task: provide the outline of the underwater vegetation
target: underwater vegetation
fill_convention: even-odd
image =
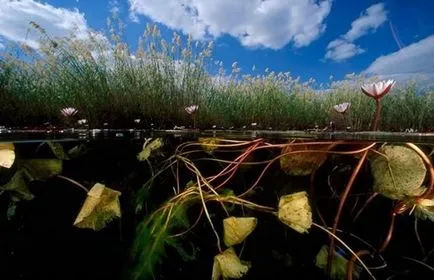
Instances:
[[[12,46],[0,52],[0,101],[2,108],[0,114],[1,126],[18,127],[33,127],[45,124],[72,127],[79,120],[86,119],[89,126],[119,128],[133,127],[170,129],[175,126],[197,128],[242,128],[255,122],[260,129],[310,129],[316,126],[323,127],[333,120],[340,130],[350,126],[353,131],[369,130],[379,123],[371,117],[382,115],[381,130],[386,131],[402,131],[406,129],[421,131],[432,131],[434,114],[434,91],[415,83],[397,84],[389,94],[385,95],[395,83],[389,81],[380,86],[378,79],[348,74],[344,80],[318,85],[313,78],[305,82],[287,72],[278,74],[269,69],[260,72],[254,67],[253,74],[243,74],[236,61],[230,66],[223,65],[214,51],[214,42],[199,42],[174,33],[171,42],[164,40],[156,26],[148,25],[140,38],[135,53],[122,39],[124,34],[116,26],[116,21],[112,20],[106,40],[94,33],[89,34],[89,41],[84,41],[72,36],[64,38],[50,38],[43,28],[33,21],[28,26],[41,34],[40,50],[35,50],[26,45]],[[343,112],[334,112],[333,105],[351,103],[351,109],[338,108]],[[373,99],[367,98],[361,91],[361,85],[364,93]]]
[[[81,182],[65,173],[64,166],[87,155],[91,143],[73,143],[73,147],[57,142],[42,142],[30,154],[36,158],[23,157],[23,144],[1,143],[0,150],[1,195],[10,194],[7,201],[3,195],[1,202],[6,204],[8,219],[13,220],[16,215],[30,215],[18,210],[37,198],[33,184],[38,181],[38,190],[53,180],[60,181],[82,194],[70,223],[70,227],[88,231],[89,236],[118,228],[117,223],[123,220],[124,242],[122,270],[124,279],[174,279],[180,277],[222,279],[257,279],[289,277],[312,277],[319,279],[410,279],[420,275],[434,275],[433,261],[434,243],[431,237],[434,218],[434,168],[432,164],[433,146],[408,143],[378,143],[359,141],[315,141],[307,139],[273,140],[262,139],[240,140],[217,138],[183,139],[180,143],[168,138],[148,138],[134,148],[128,147],[128,161],[131,168],[116,187],[102,178]],[[79,165],[74,172],[77,176],[82,172]],[[42,148],[49,156],[41,159]],[[11,222],[3,221],[4,226]]]

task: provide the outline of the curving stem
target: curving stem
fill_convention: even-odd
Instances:
[[[353,172],[346,186],[343,194],[342,194],[338,208],[337,214],[336,214],[332,230],[332,234],[336,234],[336,232],[339,221],[343,208],[343,207],[351,189],[358,174],[366,159],[369,150],[365,150],[363,154]],[[334,252],[334,239],[331,235],[330,238],[330,242],[328,254],[327,269],[327,275],[331,275],[332,264]]]
[[[387,236],[386,237],[384,241],[379,250],[379,253],[382,253],[387,247],[391,240],[393,232],[395,222],[396,212],[394,211],[393,210],[392,215],[390,225]]]
[[[362,250],[357,252],[356,253],[356,254],[351,257],[347,264],[347,268],[346,277],[347,280],[352,280],[353,278],[353,276],[354,264],[357,259],[358,256],[359,258],[363,256],[371,254],[370,253],[370,252],[366,250]]]
[[[375,116],[373,121],[372,130],[374,131],[378,131],[379,129],[380,124],[381,110],[382,110],[381,99],[375,99],[376,105]]]

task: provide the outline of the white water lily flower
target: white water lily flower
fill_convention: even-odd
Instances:
[[[346,102],[339,104],[333,106],[333,109],[339,113],[345,113],[349,108],[351,104],[352,103]]]
[[[389,92],[391,88],[397,83],[393,80],[389,80],[387,81],[380,81],[380,82],[363,85],[361,88],[362,92],[371,97],[377,100],[381,98]]]
[[[80,119],[82,120],[78,120],[78,124],[81,125],[88,123],[87,122],[87,120],[85,119]]]
[[[197,105],[191,105],[186,107],[185,106],[185,110],[188,114],[192,114],[194,113],[198,110],[199,106]]]
[[[141,121],[141,119],[135,119],[134,122],[135,123],[139,124]]]
[[[78,112],[78,110],[72,107],[69,107],[61,109],[61,114],[66,117],[70,117],[76,115]]]

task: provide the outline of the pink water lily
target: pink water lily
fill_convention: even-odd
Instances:
[[[376,103],[376,108],[373,121],[371,126],[372,130],[376,131],[379,130],[381,111],[381,98],[388,93],[395,84],[396,82],[393,80],[388,80],[386,81],[382,81],[375,83],[363,85],[361,88],[362,92],[368,96],[374,99]]]
[[[386,81],[380,81],[380,82],[363,85],[361,88],[362,92],[366,94],[368,96],[373,98],[377,100],[381,98],[388,93],[395,84],[396,82],[393,80],[388,80]]]
[[[352,103],[346,102],[339,104],[333,106],[333,109],[339,113],[340,113],[344,114],[349,108],[351,104]]]
[[[66,107],[68,108],[64,108],[60,110],[62,115],[66,117],[70,117],[76,115],[78,112],[78,110],[72,107]]]
[[[185,106],[185,111],[190,115],[192,116],[193,122],[193,127],[195,130],[196,126],[196,113],[199,108],[199,106],[197,105],[191,105],[186,107]]]
[[[198,110],[199,106],[197,105],[192,105],[185,107],[185,111],[189,114],[190,114],[190,115],[194,113]]]

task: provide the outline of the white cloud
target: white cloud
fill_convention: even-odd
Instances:
[[[411,80],[416,80],[426,86],[434,86],[434,35],[431,36],[419,41],[399,50],[399,51],[377,58],[363,73],[369,75],[376,75],[383,79],[395,79],[399,82],[405,83]]]
[[[226,33],[238,39],[246,47],[264,47],[274,49],[279,49],[291,42],[297,47],[307,46],[324,32],[326,26],[323,22],[330,12],[332,0],[236,0],[168,0],[164,1],[158,0],[129,0],[132,20],[137,20],[137,15],[144,15],[155,21],[163,24],[173,29],[181,30],[185,33],[191,33],[194,39],[203,39],[209,37],[216,38]]]
[[[332,41],[328,44],[325,59],[333,60],[338,62],[343,61],[366,51],[360,47],[354,44],[354,41],[370,32],[375,32],[387,19],[387,11],[385,11],[383,2],[369,7],[356,19],[352,22],[350,30],[339,38]]]
[[[0,36],[8,40],[16,42],[24,42],[31,47],[38,48],[38,40],[42,35],[30,27],[29,22],[33,21],[43,28],[51,38],[55,38],[67,36],[73,31],[77,38],[86,38],[88,29],[84,15],[77,10],[70,10],[62,8],[57,8],[48,4],[41,3],[31,0],[23,0],[19,1],[9,0],[0,0]]]
[[[345,39],[351,42],[365,35],[369,32],[375,32],[377,28],[381,26],[387,19],[387,11],[384,10],[384,3],[380,3],[371,6],[364,11],[359,18],[352,22],[351,28],[344,36]]]
[[[328,46],[327,47],[327,51],[325,57],[326,59],[330,59],[336,61],[342,61],[349,58],[361,53],[365,52],[365,50],[354,44],[350,42],[341,39],[337,39],[335,40],[330,42]]]

